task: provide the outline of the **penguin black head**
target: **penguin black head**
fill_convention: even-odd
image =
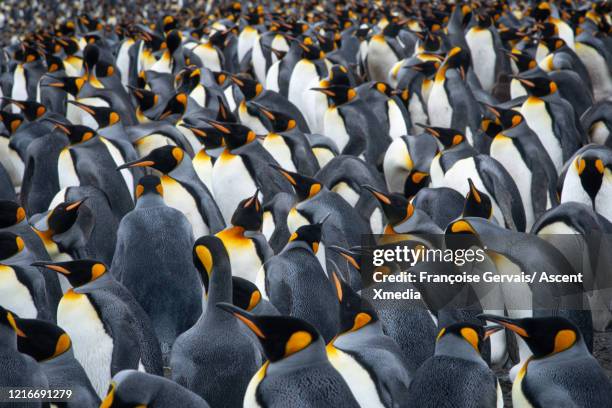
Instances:
[[[146,194],[153,194],[158,195],[163,197],[163,187],[161,181],[159,177],[154,175],[146,175],[141,177],[136,188],[135,195],[137,199]]]
[[[176,28],[178,24],[178,22],[174,16],[170,15],[165,15],[160,18],[160,20],[157,25],[165,32]]]
[[[188,98],[187,93],[178,93],[168,100],[165,108],[159,116],[158,120],[163,120],[167,118],[172,115],[179,115],[180,118],[185,112],[187,108]]]
[[[233,292],[232,303],[236,306],[249,312],[251,311],[260,303],[262,298],[261,293],[255,284],[248,280],[237,276],[233,276],[232,279]]]
[[[587,151],[583,154],[578,156],[574,159],[574,165],[580,179],[582,186],[594,203],[595,199],[601,187],[606,166],[601,158],[594,155]]]
[[[2,97],[2,99],[18,107],[22,112],[25,116],[28,121],[33,121],[41,117],[45,114],[47,110],[45,106],[35,101],[20,101],[5,97]]]
[[[310,37],[306,37],[302,42],[298,42],[298,46],[302,49],[302,58],[309,60],[315,60],[320,59],[325,57],[325,53],[314,43]]]
[[[555,82],[550,79],[546,76],[541,76],[525,78],[519,76],[517,78],[524,86],[529,95],[537,97],[543,97],[557,92],[557,86]]]
[[[47,72],[49,73],[53,73],[64,69],[63,67],[63,63],[62,59],[52,54],[48,53],[46,54],[45,55],[45,60],[47,68]]]
[[[493,24],[493,20],[492,17],[486,14],[482,13],[475,13],[474,16],[477,26],[481,28],[488,28]]]
[[[478,217],[487,219],[491,219],[493,210],[491,201],[488,195],[478,190],[474,184],[471,178],[468,178],[469,188],[469,192],[467,193],[462,216],[465,217]]]
[[[94,130],[88,127],[83,125],[79,125],[65,124],[61,122],[57,121],[53,119],[49,119],[50,122],[54,123],[55,128],[61,130],[69,139],[71,144],[76,144],[84,142],[93,138],[97,134]]]
[[[373,89],[374,89],[390,98],[394,96],[393,91],[393,89],[387,84],[383,82],[376,82],[371,85],[372,90]]]
[[[480,314],[479,318],[497,323],[519,335],[526,343],[533,354],[535,358],[543,358],[563,351],[568,349],[581,340],[581,333],[577,326],[569,320],[560,316],[553,316],[533,318],[514,319],[503,316],[499,316],[486,314]]]
[[[0,200],[0,229],[7,228],[20,223],[26,218],[26,213],[23,207],[22,207],[17,203],[13,201],[9,200]]]
[[[189,129],[207,149],[212,149],[224,146],[223,132],[214,127],[210,126],[198,126],[185,122],[178,125],[180,126]]]
[[[247,326],[258,338],[263,348],[266,358],[272,363],[277,362],[307,348],[309,346],[318,340],[320,336],[316,329],[308,323],[300,319],[286,316],[256,316],[237,307],[228,303],[218,303],[216,306],[231,314]]]
[[[25,243],[22,238],[18,235],[11,232],[5,231],[0,231],[0,261],[11,257],[17,254],[22,251],[25,247]]]
[[[328,98],[331,103],[335,106],[339,106],[352,100],[357,97],[357,93],[352,87],[340,85],[331,85],[325,88],[311,88],[311,90],[321,92],[325,94]]]
[[[511,51],[506,51],[506,55],[512,60],[514,61],[520,73],[521,72],[527,71],[536,67],[537,63],[534,58],[530,55],[515,48]]]
[[[481,352],[485,341],[494,333],[502,329],[502,326],[495,326],[485,327],[465,322],[461,322],[452,324],[441,329],[436,340],[438,342],[446,336],[454,336],[467,342],[479,353]]]
[[[237,227],[240,227],[247,231],[260,231],[263,221],[263,208],[258,198],[259,190],[258,188],[252,197],[245,199],[240,202],[231,219],[231,224]]]
[[[18,351],[28,355],[39,362],[53,359],[67,352],[72,346],[71,340],[68,334],[58,326],[52,323],[46,321],[35,319],[26,319],[16,318],[16,324],[23,336],[18,334],[17,341]]]
[[[412,65],[406,66],[406,69],[411,69],[419,72],[428,78],[432,77],[436,72],[440,66],[440,62],[433,60],[429,60],[425,61],[422,61],[418,63]]]
[[[334,64],[329,70],[328,76],[325,80],[327,85],[328,86],[332,84],[334,85],[351,86],[351,78],[348,70],[345,66],[338,64]]]
[[[420,126],[428,133],[436,137],[445,148],[450,148],[464,142],[465,136],[460,132],[452,128],[448,128],[434,127],[422,124],[417,124]]]
[[[41,86],[58,88],[62,89],[74,97],[78,95],[79,92],[86,82],[84,78],[80,77],[63,77],[59,78],[53,77],[53,82],[45,83],[41,84]]]
[[[42,267],[59,273],[65,276],[73,287],[79,287],[84,285],[97,279],[106,273],[108,269],[105,264],[100,261],[88,259],[81,259],[77,260],[62,262],[34,262],[32,266]]]
[[[120,116],[117,112],[112,109],[108,107],[102,107],[87,105],[80,102],[70,100],[68,102],[78,107],[92,116],[98,125],[99,128],[105,128],[116,124],[120,122]]]
[[[327,216],[322,222],[311,224],[304,225],[298,228],[289,238],[289,242],[293,242],[297,241],[305,243],[308,247],[312,249],[313,253],[317,253],[321,239],[322,232],[322,228],[323,224],[327,218]]]
[[[467,72],[470,66],[470,57],[467,51],[464,50],[460,47],[453,47],[448,53],[442,65],[438,71],[436,75],[436,80],[440,80],[444,78],[446,73],[446,69],[451,68],[459,70],[462,79],[466,79]]]
[[[359,295],[334,272],[332,272],[332,279],[340,305],[340,321],[339,334],[357,331],[371,323],[378,321],[377,313],[370,303]]]
[[[538,5],[532,12],[532,15],[536,21],[540,22],[544,21],[550,17],[551,15],[551,7],[549,3],[544,1],[539,4]]]
[[[166,43],[169,52],[171,56],[179,47],[181,45],[182,39],[180,32],[174,29],[168,33],[166,37]]]
[[[58,204],[47,216],[47,221],[50,231],[54,234],[60,234],[69,230],[76,221],[78,216],[78,211],[81,205],[84,203],[85,199],[82,200],[65,202]]]
[[[231,75],[230,79],[240,90],[244,96],[247,101],[252,99],[261,94],[264,89],[262,84],[255,80],[247,77],[244,75]]]
[[[73,39],[69,37],[63,37],[56,40],[59,45],[63,48],[65,54],[69,56],[72,55],[76,54],[79,50],[80,48],[78,42]]]
[[[218,237],[211,235],[198,238],[195,242],[192,250],[193,262],[201,276],[205,289],[208,291],[213,271],[217,268],[226,270],[230,270],[230,265],[229,256],[223,242]]]
[[[9,133],[11,135],[15,133],[19,127],[23,124],[24,120],[24,116],[20,114],[13,113],[6,111],[0,111],[0,119],[6,129]]]
[[[184,69],[176,75],[175,82],[178,84],[180,84],[177,89],[181,92],[190,93],[200,84],[201,80],[201,70],[195,66],[191,66]]]
[[[221,134],[226,146],[231,150],[241,147],[256,140],[257,136],[250,128],[244,125],[237,123],[223,122],[219,122],[215,120],[207,119],[203,120],[222,133]]]
[[[316,179],[293,172],[288,171],[279,166],[272,164],[269,165],[279,172],[282,176],[286,178],[293,187],[299,200],[302,201],[313,197],[320,192],[322,188],[322,184]]]
[[[147,155],[138,160],[126,163],[116,168],[118,170],[135,167],[150,167],[155,169],[164,174],[167,174],[177,167],[182,161],[185,155],[183,150],[180,147],[169,145],[156,148]]]
[[[402,195],[394,193],[391,194],[382,192],[377,190],[373,187],[365,184],[365,186],[362,186],[371,192],[380,204],[385,215],[390,225],[397,225],[406,221],[414,214],[414,206]]]
[[[135,98],[141,111],[144,112],[156,106],[159,100],[159,96],[150,90],[132,87],[128,86]]]
[[[100,55],[100,51],[97,45],[89,43],[83,51],[83,62],[86,72],[90,73],[99,60]]]
[[[347,249],[334,245],[329,245],[328,248],[333,251],[337,253],[341,256],[358,271],[361,270],[361,261],[363,253],[362,254],[361,248],[358,247]]]
[[[284,132],[295,128],[297,124],[295,120],[288,115],[284,113],[279,111],[275,111],[265,107],[253,101],[247,102],[247,106],[252,106],[260,112],[267,120],[270,124],[269,131],[274,132]]]
[[[487,109],[496,117],[498,124],[503,129],[499,129],[499,131],[512,128],[522,123],[524,119],[522,115],[519,111],[512,109],[506,109],[487,105]],[[490,134],[489,132],[486,133]]]
[[[230,78],[230,74],[228,72],[222,71],[218,71],[212,73],[216,83],[220,86],[223,87],[225,84],[227,79]]]

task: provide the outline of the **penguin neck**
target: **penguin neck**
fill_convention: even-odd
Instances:
[[[4,325],[0,325],[0,350],[17,350],[17,337],[15,331],[9,327]]]
[[[10,257],[2,261],[5,263],[16,264],[21,264],[25,262],[29,262],[32,258],[31,254],[27,247],[22,249],[22,250],[14,254]]]
[[[70,364],[75,360],[74,353],[72,347],[71,347],[60,355],[47,360],[40,361],[39,364],[48,367],[52,367],[65,366]]]
[[[380,321],[375,321],[355,331],[346,332],[339,335],[334,342],[334,346],[342,348],[344,346],[351,347],[351,345],[358,345],[369,340],[383,335],[382,326]]]
[[[125,134],[125,129],[122,122],[120,121],[112,125],[97,130],[97,133],[107,139],[115,141],[125,141],[127,137]]]
[[[288,251],[293,249],[300,248],[308,251],[312,253],[313,256],[317,256],[316,255],[308,245],[303,241],[295,240],[297,241],[294,241],[288,242],[282,252]]]
[[[173,170],[168,173],[168,175],[177,180],[198,180],[197,175],[194,170],[192,162],[185,157],[184,157]]]
[[[444,336],[436,343],[434,356],[444,356],[468,360],[486,366],[486,362],[482,358],[473,346],[466,341],[451,334]]]
[[[154,193],[146,194],[139,197],[136,203],[136,208],[145,208],[156,207],[165,205],[163,197],[158,194]]]
[[[232,303],[232,287],[231,268],[228,260],[220,260],[216,266],[214,267],[210,277],[210,281],[208,289],[207,308],[206,315],[223,315],[231,317],[226,313],[218,310],[215,305],[220,302]]]
[[[273,362],[268,366],[267,375],[272,375],[276,373],[281,374],[287,371],[302,370],[308,366],[326,363],[330,363],[327,357],[325,345],[321,337],[320,337],[315,341],[304,349],[281,360]]]

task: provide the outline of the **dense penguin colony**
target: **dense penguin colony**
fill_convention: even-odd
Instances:
[[[612,384],[593,353],[594,336],[612,329],[612,95],[611,7],[609,1],[364,1],[360,0],[228,2],[37,1],[9,0],[0,3],[0,318],[0,407],[316,407],[612,407]],[[370,243],[418,242],[418,248],[443,249],[453,239],[484,249],[482,267],[497,276],[546,271],[550,280],[507,284],[424,286],[389,278],[403,276],[398,264],[378,269],[382,282],[371,278]],[[68,395],[64,402],[36,400],[26,388]],[[441,276],[465,276],[465,267],[437,264]],[[423,293],[410,299],[379,299],[384,293]],[[512,391],[502,392],[497,374],[512,381]],[[578,253],[572,250],[594,242],[598,245]]]

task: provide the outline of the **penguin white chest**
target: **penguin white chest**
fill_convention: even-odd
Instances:
[[[4,137],[0,137],[0,163],[7,171],[11,180],[11,182],[18,193],[20,190],[25,166],[17,152],[9,147],[9,139]]]
[[[374,35],[368,44],[366,61],[367,63],[367,69],[371,80],[386,82],[393,65],[397,63],[398,59],[395,53],[382,35]]]
[[[491,145],[490,156],[499,161],[509,173],[516,184],[520,194],[525,211],[526,219],[526,229],[529,230],[533,224],[534,220],[533,205],[531,192],[532,178],[531,170],[527,167],[520,153],[510,138],[496,138]]]
[[[253,46],[258,37],[258,33],[257,30],[250,26],[245,26],[238,38],[238,44],[237,48],[238,56],[238,60],[241,61],[248,52]]]
[[[248,112],[247,107],[245,101],[241,101],[238,111],[240,122],[252,129],[255,133],[260,135],[262,134],[266,134],[267,130],[258,117],[252,115]]]
[[[17,100],[28,100],[27,85],[24,68],[22,64],[18,64],[15,69],[13,76],[13,84],[11,94],[11,98]],[[15,105],[13,103],[12,108],[12,113],[19,113],[20,109]]]
[[[279,91],[280,87],[278,83],[278,79],[280,66],[280,60],[272,64],[266,75],[265,86],[266,90],[269,90],[277,92]]]
[[[511,98],[514,99],[523,96],[527,95],[527,93],[525,89],[519,81],[515,79],[512,79],[510,83],[510,90]]]
[[[140,158],[144,157],[157,148],[168,145],[175,145],[173,140],[161,134],[157,133],[154,133],[147,136],[145,136],[137,140],[134,144],[137,152]]]
[[[272,212],[268,211],[265,211],[263,215],[262,228],[262,233],[266,238],[269,241],[273,234],[275,230],[275,225],[274,218]]]
[[[226,223],[230,222],[232,216],[240,201],[248,197],[252,196],[257,187],[252,177],[240,156],[224,152],[214,164],[213,169],[213,191],[214,197]]]
[[[406,144],[402,139],[397,139],[392,142],[385,154],[383,162],[383,171],[387,187],[390,192],[394,192],[403,193],[406,179],[413,167],[413,163]]]
[[[296,207],[293,207],[290,211],[287,218],[287,225],[290,232],[292,233],[302,226],[311,224],[301,213],[300,213]]]
[[[192,161],[193,166],[196,173],[201,181],[205,184],[208,189],[212,192],[212,173],[213,165],[211,157],[206,153],[205,149],[201,149],[194,157]]]
[[[100,139],[105,145],[108,151],[116,166],[119,166],[125,164],[125,161],[121,153],[117,147],[111,142],[105,138],[101,137]],[[134,197],[134,181],[132,173],[130,171],[122,170],[121,174],[124,180],[126,186],[130,194],[130,197]]]
[[[309,84],[314,80],[318,80],[318,76],[315,64],[308,60],[302,58],[295,66],[291,74],[289,82],[288,100],[297,105],[303,113],[303,94]]]
[[[488,29],[484,29],[477,27],[472,27],[466,35],[466,41],[470,50],[474,71],[484,90],[489,91],[492,89],[495,83],[495,69],[496,57],[492,34]]]
[[[559,141],[555,135],[553,130],[551,117],[547,109],[544,101],[538,98],[529,97],[524,103],[521,108],[521,112],[530,128],[535,132],[542,143],[553,162],[558,173],[563,165],[563,152]]]
[[[526,374],[524,366],[520,371],[513,383],[512,390],[512,402],[514,407],[519,408],[533,408],[533,406],[527,399],[524,394],[522,390],[522,383]]]
[[[349,387],[353,395],[361,407],[378,407],[383,408],[384,406],[380,399],[375,385],[370,375],[350,354],[346,353],[330,344],[327,348],[327,353],[329,360],[332,365],[341,375]]]
[[[577,42],[575,45],[575,52],[586,67],[592,82],[595,100],[598,101],[612,97],[612,78],[610,74],[609,68],[604,57],[594,48],[584,43]]]
[[[451,126],[453,110],[451,106],[444,85],[446,81],[435,81],[431,89],[428,101],[428,114],[431,126],[443,127],[447,128]]]
[[[221,239],[229,255],[231,268],[233,276],[237,276],[248,280],[255,283],[257,274],[262,265],[261,259],[259,257],[254,243],[233,228],[230,228],[218,233],[217,237]]]
[[[291,151],[289,147],[286,143],[282,136],[274,133],[270,133],[264,140],[262,144],[263,146],[272,156],[279,164],[283,169],[293,172],[297,172],[296,168],[292,159],[292,155]]]
[[[580,178],[574,166],[571,166],[566,173],[562,189],[560,203],[571,202],[577,202],[585,204],[592,208],[593,205],[592,200],[582,185]]]
[[[603,177],[602,184],[598,193],[595,198],[595,210],[600,214],[605,217],[610,221],[612,221],[612,172],[607,168],[605,168]]]
[[[191,224],[194,236],[194,238],[209,234],[209,228],[205,223],[200,213],[195,199],[188,190],[184,187],[176,180],[169,176],[165,175],[161,179],[164,192],[164,200],[167,205],[176,209],[182,212]]]
[[[413,123],[428,123],[429,120],[426,112],[425,111],[426,109],[417,94],[415,92],[410,96],[408,108]],[[422,130],[421,126],[413,125],[413,131],[416,133]]]
[[[37,317],[37,310],[32,297],[27,287],[18,280],[16,273],[10,266],[0,265],[0,305],[3,307],[16,313],[19,317],[33,319]]]
[[[337,193],[354,208],[360,197],[360,195],[344,181],[342,181],[333,186],[331,190]]]
[[[406,125],[403,115],[397,104],[394,100],[391,99],[387,101],[387,108],[389,120],[389,136],[392,138],[397,138],[404,135],[408,135],[408,131]]]
[[[327,109],[324,118],[324,135],[334,140],[341,153],[351,139],[347,131],[344,120],[341,115],[337,107],[331,107]]]
[[[58,325],[64,329],[71,338],[74,350],[75,358],[81,363],[97,394],[101,397],[105,395],[111,376],[111,368],[113,349],[113,340],[104,329],[104,325],[95,309],[86,295],[77,294],[69,291],[61,300],[58,306],[57,319]]]
[[[60,189],[63,189],[72,186],[80,186],[80,181],[76,171],[75,166],[69,148],[64,148],[60,153],[58,160],[58,168],[57,166]]]

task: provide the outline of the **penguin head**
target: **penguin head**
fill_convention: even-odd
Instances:
[[[266,357],[272,364],[293,355],[305,349],[318,340],[320,336],[316,329],[311,325],[305,321],[297,318],[285,316],[257,316],[228,303],[218,303],[216,306],[231,314],[236,318],[247,326],[258,338],[263,348]]]
[[[532,15],[535,20],[539,22],[542,22],[548,19],[551,15],[551,7],[549,3],[545,1],[540,3],[539,3],[537,7],[536,8],[532,10]]]
[[[140,199],[143,195],[148,194],[154,194],[163,197],[163,187],[161,181],[159,177],[154,175],[146,175],[141,177],[136,187],[135,195],[136,199]]]
[[[241,227],[246,231],[260,231],[263,221],[263,208],[258,198],[259,190],[258,188],[252,197],[242,200],[238,205],[231,219],[231,224],[237,227]]]
[[[176,75],[175,82],[180,85],[176,88],[181,92],[190,93],[200,84],[201,80],[201,71],[199,67],[193,66],[189,66],[184,69]]]
[[[393,97],[393,89],[387,84],[383,82],[374,82],[371,86],[372,89],[374,89],[390,98]]]
[[[581,334],[577,326],[569,320],[560,316],[552,316],[532,318],[514,319],[503,316],[499,316],[487,314],[480,314],[479,318],[497,323],[519,335],[525,341],[535,358],[543,358],[561,352],[570,348],[582,339]]]
[[[174,16],[166,14],[162,16],[157,24],[157,26],[161,28],[163,32],[167,32],[174,29],[178,26],[178,22]]]
[[[544,97],[548,95],[554,94],[557,90],[557,86],[555,82],[547,77],[543,75],[542,76],[528,77],[522,77],[520,76],[516,77],[523,85],[529,95],[537,97]]]
[[[53,119],[49,119],[50,122],[54,123],[54,127],[60,130],[67,136],[69,140],[72,145],[84,142],[91,139],[96,136],[96,132],[92,129],[88,127],[83,125],[79,125],[65,124],[61,122],[57,121]]]
[[[172,55],[173,55],[176,50],[180,47],[182,41],[182,37],[179,31],[175,29],[173,29],[167,34],[166,39],[167,48],[171,56]]]
[[[319,181],[313,178],[283,169],[282,167],[272,164],[269,165],[285,177],[293,187],[298,198],[301,201],[311,198],[318,194],[321,190],[323,186]]]
[[[347,86],[351,86],[352,84],[348,69],[344,66],[339,64],[334,64],[329,70],[328,76],[324,80],[324,85],[329,86],[330,84]]]
[[[362,251],[360,247],[348,248],[349,249],[344,248],[334,245],[329,245],[328,248],[334,252],[338,254],[357,270],[360,271],[361,269],[361,260],[363,255]]]
[[[522,115],[519,111],[512,109],[506,109],[498,107],[487,105],[487,109],[494,115],[502,129],[504,130],[512,128],[522,123],[524,119]]]
[[[492,17],[489,15],[484,13],[480,13],[476,12],[478,13],[474,13],[474,19],[475,17],[476,24],[479,28],[484,29],[488,28],[492,25],[493,21]]]
[[[183,115],[187,109],[188,97],[187,93],[180,92],[171,97],[168,101],[164,109],[158,118],[158,120],[163,120],[173,115],[178,115],[175,121]]]
[[[506,51],[506,55],[513,61],[514,61],[517,67],[519,72],[527,71],[536,67],[537,63],[533,57],[527,53],[515,48],[510,51]]]
[[[18,316],[11,311],[0,306],[0,325],[2,325],[13,330],[17,336],[23,336],[24,334],[18,325],[18,320],[20,320]]]
[[[96,64],[98,63],[100,55],[100,51],[97,45],[90,43],[84,48],[83,53],[83,62],[86,73],[91,73]]]
[[[230,75],[231,82],[236,85],[244,96],[247,101],[252,99],[261,94],[265,90],[262,84],[255,80],[247,77],[246,75]]]
[[[46,53],[45,56],[45,60],[47,68],[47,72],[49,73],[53,73],[64,69],[63,67],[63,63],[62,59],[50,53]]]
[[[329,215],[325,219],[317,223],[304,225],[300,227],[293,233],[291,235],[288,242],[299,242],[304,243],[307,247],[311,249],[314,254],[316,254],[318,250],[321,241],[322,231],[322,227],[324,223]]]
[[[605,170],[607,167],[603,160],[591,151],[588,150],[574,158],[573,164],[581,182],[582,187],[588,194],[592,201],[594,201],[601,187]]]
[[[429,126],[424,124],[416,124],[423,128],[426,132],[432,135],[447,149],[460,144],[465,141],[465,136],[460,132],[454,129],[450,128],[445,128]]]
[[[470,66],[470,58],[469,53],[460,47],[454,47],[448,52],[446,57],[436,75],[436,80],[442,80],[445,76],[446,70],[450,68],[458,70],[461,76],[465,81],[467,73]]]
[[[224,143],[223,132],[212,126],[206,125],[208,126],[195,125],[185,122],[179,124],[179,126],[183,127],[190,130],[196,137],[205,147],[207,149],[212,149],[224,146],[225,142]]]
[[[436,342],[440,342],[448,339],[452,341],[460,340],[468,343],[479,353],[481,353],[484,342],[494,333],[502,329],[502,326],[493,326],[485,327],[466,322],[458,322],[445,327],[440,330],[436,339]]]
[[[64,202],[57,205],[47,216],[47,222],[50,230],[55,234],[59,234],[65,232],[76,222],[78,215],[78,211],[81,205],[84,203],[85,199],[80,200]]]
[[[208,291],[213,271],[223,270],[224,271],[231,271],[229,257],[223,241],[215,236],[210,235],[199,238],[195,241],[192,252],[193,262],[201,276],[205,289]]]
[[[249,312],[251,311],[260,304],[262,297],[261,293],[255,284],[248,280],[237,276],[233,276],[232,279],[233,292],[232,297],[232,303],[236,306]]]
[[[385,215],[390,225],[397,225],[403,223],[413,215],[414,211],[414,207],[408,200],[408,199],[401,195],[396,193],[385,193],[380,191],[369,185],[364,185],[363,187],[371,192],[380,204]]]
[[[20,114],[8,112],[9,111],[0,111],[0,119],[6,129],[10,135],[14,134],[24,122],[24,116]]]
[[[336,272],[332,272],[332,279],[340,306],[340,322],[339,333],[343,334],[351,332],[355,332],[372,323],[378,321],[377,313],[370,303],[359,295],[346,283],[340,278]]]
[[[271,125],[267,126],[270,132],[284,132],[295,128],[297,124],[295,120],[291,117],[283,112],[272,110],[261,105],[253,101],[247,102],[247,106],[251,106],[255,108]]]
[[[22,207],[17,203],[13,201],[9,200],[0,200],[0,229],[7,228],[20,223],[26,218],[26,213],[23,207]]]
[[[21,236],[8,231],[0,231],[0,260],[4,260],[10,258],[15,255],[21,252],[25,247],[25,243]]]
[[[324,88],[310,88],[310,90],[321,92],[327,96],[329,101],[335,106],[339,106],[345,103],[349,102],[357,97],[355,89],[349,86],[339,85],[331,85]]]
[[[491,200],[488,195],[478,190],[474,184],[471,178],[468,178],[469,188],[466,198],[462,215],[464,217],[478,217],[487,219],[491,219],[493,214],[493,208],[491,202]]]
[[[106,273],[108,269],[105,264],[100,261],[88,259],[80,259],[76,260],[63,262],[47,262],[43,261],[39,262],[34,262],[32,266],[42,267],[59,273],[65,276],[73,287],[79,287],[84,285],[97,279]]]
[[[136,161],[129,162],[117,167],[117,170],[136,167],[150,167],[159,171],[164,174],[167,174],[176,168],[182,161],[185,155],[184,151],[180,147],[169,145],[165,145],[152,150],[149,154]]]
[[[20,101],[5,97],[2,97],[2,99],[19,108],[22,112],[28,121],[33,121],[41,117],[45,114],[47,110],[45,106],[35,101]]]
[[[115,125],[120,122],[120,115],[115,111],[112,108],[87,105],[77,101],[71,100],[67,102],[76,106],[87,113],[92,116],[98,125],[99,130],[100,129]]]
[[[150,90],[128,86],[135,98],[139,108],[141,112],[145,112],[150,109],[157,105],[159,101],[159,96]]]
[[[40,362],[53,359],[67,352],[72,347],[72,343],[68,334],[61,328],[53,323],[42,320],[34,319],[24,319],[16,318],[16,324],[22,334],[18,334],[17,339],[17,343],[18,351],[31,357]]]
[[[50,87],[62,89],[75,98],[86,82],[84,78],[80,77],[70,77],[68,76],[59,78],[53,77],[52,76],[53,82],[49,82],[41,84],[41,86],[46,87]]]
[[[231,150],[241,147],[256,140],[257,136],[253,130],[243,124],[227,122],[221,122],[209,119],[203,119],[205,121],[221,133],[226,146]]]
[[[309,60],[315,60],[320,59],[325,57],[325,53],[314,43],[310,37],[305,37],[302,41],[297,43],[302,51],[302,58]]]
[[[410,69],[418,72],[424,75],[425,77],[430,78],[435,75],[436,72],[440,66],[440,62],[436,60],[427,60],[425,61],[421,61],[417,63],[406,65],[406,69]]]

